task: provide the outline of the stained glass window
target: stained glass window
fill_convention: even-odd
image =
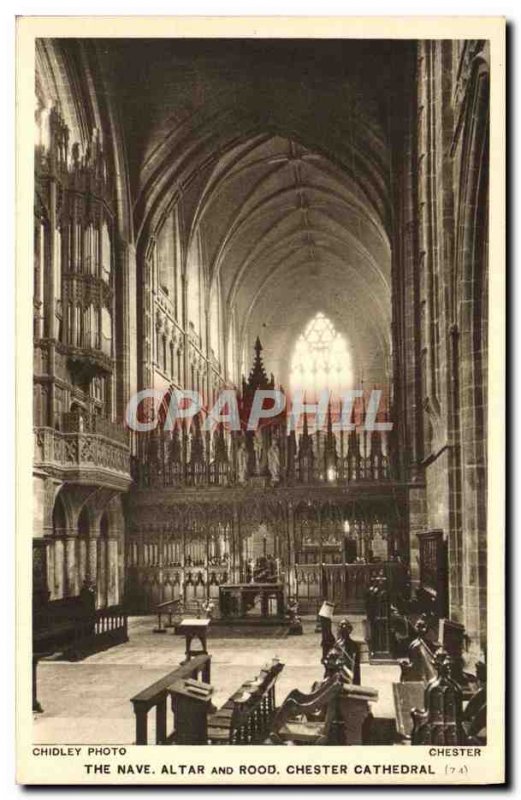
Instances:
[[[299,390],[304,391],[308,399],[315,397],[324,389],[328,389],[333,397],[352,387],[352,374],[351,359],[347,342],[344,336],[335,330],[333,323],[322,312],[318,312],[306,327],[303,333],[296,342],[291,362],[290,383],[293,392]]]

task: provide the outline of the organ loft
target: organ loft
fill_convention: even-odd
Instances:
[[[97,39],[62,39],[36,41],[34,249],[34,501],[33,546],[34,669],[44,681],[50,652],[82,659],[87,652],[146,638],[150,651],[186,637],[186,660],[166,685],[179,713],[178,742],[218,743],[380,743],[381,729],[364,722],[378,694],[363,676],[372,663],[408,661],[397,680],[395,728],[408,742],[429,743],[436,693],[451,692],[462,719],[446,721],[447,744],[481,741],[486,646],[488,217],[489,44],[481,41],[288,41]],[[232,631],[264,649],[255,679],[231,696],[228,716],[211,704],[209,656]],[[276,652],[313,641],[318,674],[285,670]],[[146,743],[146,709],[167,701],[151,692],[132,697],[137,742]],[[274,686],[287,680],[287,699],[278,706]],[[269,630],[289,637],[273,647]],[[35,710],[48,705],[35,687]],[[153,631],[181,634],[179,639],[153,636]],[[159,739],[168,737],[163,723],[157,722]]]

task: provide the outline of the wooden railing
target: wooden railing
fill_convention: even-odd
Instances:
[[[77,660],[92,652],[96,652],[121,643],[128,641],[127,615],[120,606],[112,606],[104,608],[97,609],[92,617],[80,618],[74,621],[72,641],[63,654],[72,660]]]
[[[128,621],[127,614],[121,606],[112,606],[95,610],[94,629],[90,642],[98,650],[128,641]],[[84,639],[84,645],[89,645],[89,640]]]
[[[167,707],[168,689],[177,680],[190,678],[195,680],[199,680],[210,684],[211,656],[207,654],[194,657],[149,686],[131,699],[135,716],[136,736],[136,745],[148,745],[148,714],[151,709],[156,708],[156,719],[155,744],[168,744],[173,742],[175,738],[175,726],[168,733]]]
[[[61,652],[65,658],[75,661],[90,652],[94,652],[128,641],[127,615],[121,606],[111,606],[99,609],[89,609],[79,596],[50,602],[35,612],[33,626],[33,652],[38,655],[43,655]]]

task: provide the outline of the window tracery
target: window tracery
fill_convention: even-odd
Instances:
[[[290,382],[292,391],[302,390],[308,399],[316,396],[325,389],[329,390],[333,396],[338,396],[345,390],[352,386],[352,376],[351,359],[347,342],[344,336],[336,330],[330,319],[323,312],[318,312],[308,324],[303,333],[297,340],[291,361]]]

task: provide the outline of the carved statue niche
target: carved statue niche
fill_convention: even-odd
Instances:
[[[237,475],[237,482],[241,485],[245,485],[248,477],[248,454],[244,438],[240,438],[236,453]]]
[[[272,485],[277,485],[280,481],[280,456],[278,440],[274,437],[269,447],[267,456],[268,464],[268,468]]]
[[[263,455],[264,447],[263,448],[262,434],[260,430],[255,432],[253,439],[253,447],[255,459],[255,475],[261,475]]]

